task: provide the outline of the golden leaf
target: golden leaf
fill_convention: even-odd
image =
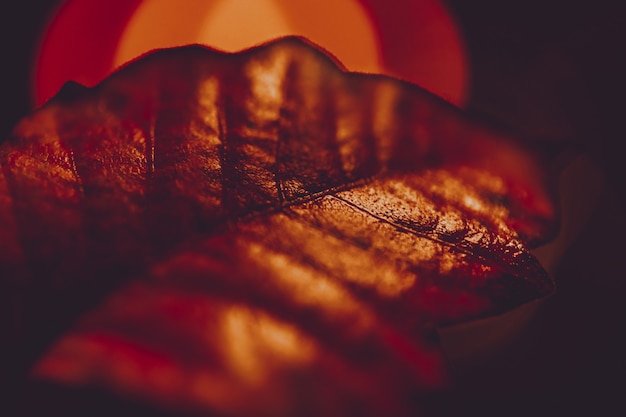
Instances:
[[[414,415],[416,398],[446,382],[445,363],[432,332],[436,327],[500,313],[550,293],[554,284],[525,246],[546,237],[552,224],[553,210],[533,158],[505,137],[480,125],[452,106],[413,85],[380,76],[346,73],[323,53],[297,38],[287,38],[237,54],[223,54],[196,46],[155,52],[124,68],[91,90],[69,85],[58,97],[22,121],[0,149],[0,232],[3,296],[12,308],[4,334],[12,335],[5,354],[9,376],[21,375],[37,359],[31,378],[71,387],[95,387],[175,412],[242,416],[321,415]],[[71,411],[97,397],[85,396],[65,405]]]

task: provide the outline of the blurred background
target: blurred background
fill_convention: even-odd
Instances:
[[[504,128],[550,152],[566,149],[569,157],[557,161],[573,161],[574,167],[564,172],[566,219],[573,219],[567,229],[562,259],[553,269],[559,292],[543,303],[524,328],[486,359],[454,362],[455,387],[434,397],[429,407],[433,415],[534,416],[574,415],[626,415],[622,396],[626,388],[626,272],[623,265],[626,251],[626,174],[623,159],[626,83],[626,7],[617,1],[601,0],[590,2],[555,0],[498,1],[494,0],[447,0],[445,4],[462,42],[460,52],[466,69],[446,78],[457,83],[441,94],[477,117]],[[4,1],[0,6],[0,137],[5,138],[14,124],[34,107],[33,70],[42,33],[59,2],[55,0]],[[406,10],[402,18],[386,15],[377,24],[397,27],[394,33],[380,40],[381,56],[390,72],[408,79],[420,64],[412,58],[410,41],[393,53],[386,52],[418,25],[426,25],[412,1],[362,1],[370,18],[385,14],[385,9]],[[436,50],[440,42],[453,49],[455,43],[431,38],[435,58],[442,56]],[[402,70],[403,53],[412,64]],[[444,88],[434,75],[433,89]],[[101,27],[107,29],[107,16],[104,12]],[[439,62],[453,62],[444,56]]]

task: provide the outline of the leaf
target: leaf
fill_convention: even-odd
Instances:
[[[9,307],[4,333],[11,336],[2,361],[12,379],[20,377],[37,360],[30,378],[71,386],[95,387],[179,413],[244,416],[319,415],[413,415],[416,399],[446,382],[445,363],[433,333],[436,327],[500,313],[550,293],[554,284],[525,246],[549,237],[554,213],[535,159],[507,138],[471,120],[459,110],[415,86],[381,76],[346,73],[323,53],[297,38],[286,38],[237,54],[225,54],[195,46],[154,52],[120,71],[92,90],[71,84],[44,107],[23,120],[0,149],[0,252],[4,305]]]

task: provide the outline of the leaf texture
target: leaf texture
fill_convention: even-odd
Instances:
[[[56,98],[21,122],[0,149],[0,262],[6,318],[3,333],[11,336],[2,365],[17,379],[37,360],[30,377],[66,385],[96,387],[185,415],[268,416],[315,415],[415,415],[415,398],[446,382],[445,362],[433,335],[434,328],[503,312],[552,292],[554,284],[525,246],[546,238],[552,227],[553,210],[534,158],[501,135],[480,125],[455,108],[415,86],[381,76],[347,73],[325,54],[299,38],[286,38],[237,54],[225,54],[196,46],[154,52],[121,70],[92,90],[69,84]]]

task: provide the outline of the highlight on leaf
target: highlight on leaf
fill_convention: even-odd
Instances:
[[[505,137],[475,122],[453,106],[415,86],[386,77],[345,72],[325,54],[299,38],[285,38],[241,53],[226,54],[196,46],[154,52],[126,67],[93,89],[70,88],[21,122],[0,149],[0,235],[3,296],[12,302],[4,332],[13,336],[3,358],[13,355],[9,375],[24,375],[34,363],[29,379],[70,387],[90,387],[177,413],[242,416],[339,415],[415,415],[415,399],[446,383],[445,360],[433,334],[436,328],[504,312],[551,293],[554,284],[526,246],[547,238],[553,224],[553,208],[534,158]]]

